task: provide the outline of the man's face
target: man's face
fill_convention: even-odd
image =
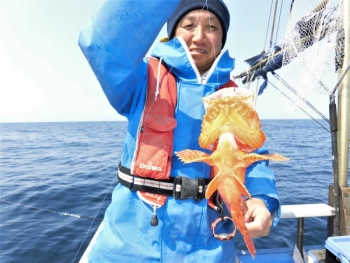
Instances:
[[[204,10],[193,10],[184,16],[177,25],[175,32],[175,37],[180,36],[184,39],[188,47],[198,69],[201,74],[209,70],[215,59],[220,53],[222,45],[223,31],[219,19],[212,12]]]

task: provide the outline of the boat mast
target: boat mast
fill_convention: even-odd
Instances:
[[[340,85],[338,91],[338,103],[339,107],[338,112],[338,121],[339,125],[338,134],[339,141],[338,142],[338,157],[339,187],[347,187],[348,172],[349,144],[350,102],[350,71],[348,71]],[[350,63],[350,1],[346,0],[343,0],[343,19],[344,41],[344,58],[342,67],[339,72],[339,76],[342,76]]]
[[[350,214],[349,216],[350,199],[349,195],[350,189],[347,184],[348,178],[348,165],[350,136],[349,132],[350,118],[350,72],[349,68],[350,64],[350,0],[343,0],[343,19],[344,41],[344,58],[341,70],[339,75],[341,77],[346,74],[338,91],[338,98],[339,112],[338,119],[340,124],[339,129],[339,169],[339,186],[342,194],[341,199],[343,208],[341,212],[340,225],[340,235],[350,235]]]
[[[330,97],[330,109],[331,127],[333,175],[334,177],[333,185],[331,185],[329,194],[330,200],[330,204],[334,206],[335,210],[335,218],[328,220],[328,236],[336,236],[349,234],[350,216],[346,213],[348,204],[350,189],[347,185],[347,177],[349,149],[349,135],[350,91],[350,73],[349,69],[350,61],[350,0],[340,0],[338,5],[343,7],[343,21],[342,25],[338,30],[343,32],[344,37],[343,42],[344,48],[342,64],[338,71],[339,80]],[[338,90],[338,115],[335,103],[335,97],[334,95],[337,88]]]

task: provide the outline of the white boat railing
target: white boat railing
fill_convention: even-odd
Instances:
[[[298,250],[302,253],[303,249],[303,244],[304,222],[304,218],[309,217],[324,217],[335,216],[335,208],[323,203],[317,204],[309,204],[287,205],[281,205],[281,219],[286,218],[297,218],[297,246]]]

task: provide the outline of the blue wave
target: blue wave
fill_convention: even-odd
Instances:
[[[1,156],[0,163],[1,171],[0,200],[6,200],[10,202],[0,202],[0,237],[1,243],[0,262],[71,262],[77,253],[78,262],[104,215],[104,212],[111,200],[111,191],[117,185],[116,172],[121,153],[127,122],[81,122],[77,123],[25,123],[1,124]],[[302,120],[266,120],[261,122],[267,137],[267,145],[271,152],[279,153],[291,159],[287,162],[281,163],[270,162],[270,167],[275,173],[282,204],[311,203],[328,202],[328,185],[332,183],[332,169],[329,134],[312,121]],[[296,219],[283,219],[271,232],[269,236],[255,240],[257,248],[292,247],[296,244]],[[305,245],[319,245],[319,241],[326,238],[326,218],[305,220]],[[236,238],[238,249],[244,249],[244,244],[238,234]]]

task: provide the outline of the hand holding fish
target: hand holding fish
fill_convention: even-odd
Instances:
[[[266,236],[269,234],[271,226],[272,226],[272,218],[270,213],[265,204],[262,200],[256,198],[252,198],[252,199],[247,200],[247,205],[248,209],[245,215],[246,226],[252,238],[263,237],[261,236]]]
[[[226,206],[236,226],[242,235],[249,251],[254,258],[256,252],[252,238],[268,234],[272,221],[271,216],[263,201],[250,198],[250,194],[244,184],[246,171],[246,167],[255,162],[263,160],[286,161],[288,159],[278,154],[268,154],[260,155],[252,152],[263,146],[266,138],[261,128],[260,120],[257,113],[253,107],[253,96],[252,92],[246,89],[232,88],[224,88],[203,99],[206,112],[203,118],[202,129],[199,139],[199,145],[205,149],[214,150],[211,154],[199,151],[186,149],[180,152],[175,153],[184,163],[197,162],[204,162],[213,167],[215,176],[210,183],[207,188],[205,196],[208,200],[213,194],[217,190]],[[249,197],[248,201],[244,200]]]

